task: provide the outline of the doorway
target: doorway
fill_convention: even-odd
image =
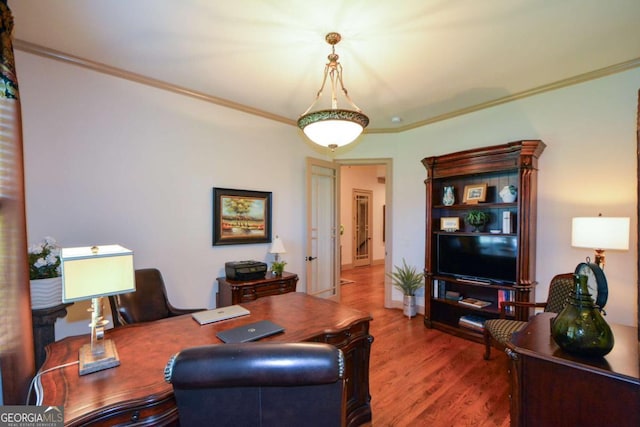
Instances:
[[[336,161],[340,166],[340,270],[345,271],[352,269],[383,266],[385,273],[390,273],[392,254],[392,195],[391,191],[392,159],[341,159]],[[391,295],[392,291],[390,282],[385,278],[384,307],[392,307]]]
[[[352,204],[352,208],[353,222],[352,227],[353,233],[353,260],[352,262],[354,267],[371,266],[373,262],[373,253],[372,242],[373,238],[372,221],[372,202],[373,194],[372,190],[353,189]]]

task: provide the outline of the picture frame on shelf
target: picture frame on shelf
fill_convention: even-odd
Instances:
[[[465,185],[463,195],[463,203],[468,204],[476,204],[480,202],[484,202],[486,200],[487,188],[487,183],[479,184]]]
[[[458,217],[442,217],[440,221],[441,225],[441,230],[451,232],[459,230],[460,226],[460,222]]]
[[[212,213],[213,221],[212,246],[239,244],[264,243],[271,243],[271,210],[272,192],[220,188],[214,187],[213,192]]]

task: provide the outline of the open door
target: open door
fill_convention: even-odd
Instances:
[[[307,204],[307,253],[306,257],[307,265],[306,272],[307,294],[338,301],[340,300],[340,293],[339,234],[339,200],[338,196],[339,182],[339,167],[334,163],[312,158],[307,158],[306,166]]]

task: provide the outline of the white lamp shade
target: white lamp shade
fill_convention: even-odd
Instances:
[[[281,239],[277,236],[276,236],[272,243],[271,247],[270,248],[269,253],[276,254],[281,254],[286,253],[286,250],[283,244]]]
[[[629,246],[629,241],[630,219],[625,217],[577,217],[572,219],[572,246],[585,248],[598,249],[628,250]]]
[[[363,127],[359,124],[355,122],[344,120],[325,120],[311,123],[304,127],[303,131],[310,140],[322,146],[327,147],[336,146],[338,147],[346,145],[354,141],[363,131]]]
[[[133,251],[118,245],[102,245],[104,246],[90,247],[63,248],[60,255],[63,287],[62,302],[70,302],[103,296],[135,291],[135,281],[133,259]]]

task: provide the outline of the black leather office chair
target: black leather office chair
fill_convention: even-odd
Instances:
[[[346,421],[346,404],[344,376],[344,357],[342,351],[331,345],[318,343],[246,343],[242,344],[224,344],[196,347],[183,350],[170,359],[165,369],[165,380],[172,384],[177,404],[180,425],[185,426],[198,426],[213,425],[228,426],[344,426]]]
[[[114,324],[115,328],[121,326],[128,324],[152,321],[194,312],[205,309],[182,309],[173,307],[168,300],[163,279],[160,271],[154,268],[148,269],[140,269],[135,271],[136,292],[109,296],[109,300]]]

